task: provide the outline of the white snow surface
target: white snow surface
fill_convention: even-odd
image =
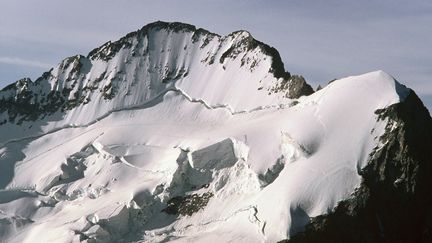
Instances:
[[[386,121],[378,121],[375,111],[401,101],[407,89],[403,88],[388,74],[378,71],[337,80],[312,95],[295,100],[284,99],[281,95],[257,91],[260,86],[268,86],[277,81],[268,71],[268,61],[257,50],[247,54],[264,62],[253,71],[242,69],[238,59],[231,59],[213,66],[200,62],[204,57],[224,43],[221,48],[226,48],[247,32],[241,32],[229,37],[214,37],[203,50],[199,50],[201,40],[194,46],[189,45],[190,33],[175,34],[170,38],[156,36],[166,34],[162,31],[154,33],[155,39],[144,39],[140,45],[150,45],[149,51],[164,49],[168,56],[159,55],[157,60],[143,61],[138,58],[129,60],[124,48],[110,61],[93,60],[86,76],[79,78],[81,83],[91,82],[102,74],[129,65],[136,68],[124,70],[119,95],[106,102],[99,93],[93,93],[89,103],[67,112],[61,120],[48,119],[33,123],[33,128],[23,129],[31,123],[26,121],[20,126],[7,124],[0,127],[0,242],[165,242],[275,242],[301,231],[310,218],[330,212],[340,200],[348,198],[360,184],[361,178],[358,173],[366,165],[370,151],[379,144],[378,138],[383,134]],[[163,211],[172,197],[188,195],[211,195],[207,203],[191,215],[173,215]],[[174,70],[187,69],[188,75],[176,81],[161,85],[152,78],[158,64]],[[58,82],[46,83],[57,89],[68,84]],[[59,67],[50,72],[60,76],[64,70]],[[152,66],[138,73],[142,65]],[[110,82],[109,77],[100,82]],[[171,51],[180,45],[180,50]]]

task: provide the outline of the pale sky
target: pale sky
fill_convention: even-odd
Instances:
[[[366,1],[350,0],[324,0],[320,1],[294,0],[242,0],[238,1],[228,0],[155,1],[133,0],[79,0],[69,1],[47,0],[0,0],[0,88],[23,77],[36,78],[66,57],[78,54],[86,55],[89,51],[109,40],[114,40],[149,23],[157,20],[186,22],[219,34],[226,35],[236,30],[243,29],[250,31],[255,38],[276,48],[280,53],[286,68],[290,73],[303,75],[315,88],[318,84],[324,84],[333,79],[378,70],[384,70],[417,92],[431,110],[432,104],[432,0],[370,0]]]

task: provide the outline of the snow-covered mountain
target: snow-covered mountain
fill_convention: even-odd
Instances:
[[[190,242],[273,242],[288,239],[298,242],[338,239],[342,241],[361,235],[366,240],[391,240],[417,233],[418,239],[431,239],[431,176],[432,120],[415,93],[381,71],[336,80],[315,93],[302,77],[286,72],[278,52],[273,48],[256,40],[247,31],[237,31],[223,37],[187,24],[155,22],[114,42],[108,42],[87,55],[68,58],[33,82],[28,79],[19,80],[0,91],[0,242],[163,242],[167,241]],[[337,229],[352,222],[351,234],[337,234]],[[405,221],[409,211],[412,217],[411,222],[393,220],[397,212]]]

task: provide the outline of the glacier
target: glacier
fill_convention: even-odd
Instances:
[[[24,79],[0,91],[0,99],[7,108],[0,113],[0,222],[0,241],[15,242],[185,242],[217,241],[222,242],[274,242],[289,238],[304,228],[311,218],[331,212],[341,200],[349,198],[363,180],[359,172],[367,165],[371,152],[382,147],[381,138],[389,121],[379,119],[375,111],[403,101],[410,91],[382,70],[336,80],[315,93],[299,76],[293,75],[280,68],[280,58],[269,46],[257,41],[247,31],[238,31],[223,37],[185,24],[156,22],[128,35],[116,42],[109,42],[94,50],[86,57],[80,55],[68,58],[34,82]],[[20,98],[34,106],[18,110]]]

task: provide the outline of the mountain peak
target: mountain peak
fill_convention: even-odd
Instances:
[[[196,35],[203,35],[220,36],[210,32],[206,30],[200,28],[198,29],[193,25],[188,24],[179,22],[171,22],[157,21],[148,24],[144,26],[140,29],[136,31],[131,32],[126,35],[118,40],[113,42],[109,41],[99,47],[94,49],[89,53],[87,57],[91,59],[101,57],[101,55],[96,55],[101,51],[108,48],[109,49],[116,50],[120,49],[125,46],[128,46],[131,40],[135,38],[143,38],[148,35],[152,30],[157,32],[162,30],[175,33],[184,32],[193,33]]]
[[[45,73],[33,83],[29,85],[28,94],[24,100],[31,99],[35,106],[27,109],[19,109],[18,114],[14,114],[12,120],[26,121],[30,117],[35,118],[36,114],[47,116],[56,111],[76,110],[80,107],[91,109],[95,106],[107,108],[99,109],[101,113],[96,112],[95,118],[113,109],[124,107],[137,106],[155,98],[168,89],[180,89],[197,99],[202,99],[214,105],[222,104],[231,106],[235,111],[252,109],[258,106],[275,105],[313,93],[313,89],[308,85],[304,79],[286,72],[280,56],[276,49],[254,39],[248,31],[236,31],[223,37],[192,25],[176,22],[171,23],[159,21],[147,25],[136,31],[130,33],[116,41],[110,41],[91,51],[87,56],[77,55],[66,58],[56,67]],[[19,93],[0,93],[0,97],[9,105]],[[255,96],[258,101],[250,101],[249,95]]]
[[[331,83],[315,93],[302,76],[287,73],[276,49],[254,39],[250,33],[240,30],[223,37],[183,23],[154,22],[113,42],[108,42],[85,56],[77,55],[67,58],[33,82],[29,79],[22,79],[0,91],[0,241],[13,242],[34,241],[34,235],[41,242],[72,242],[85,241],[108,242],[164,242],[176,239],[195,242],[208,241],[228,242],[238,239],[248,242],[275,242],[289,238],[298,242],[313,241],[354,242],[358,241],[395,242],[430,237],[430,223],[427,218],[432,211],[431,170],[432,119],[413,92],[382,71],[344,78]],[[306,227],[306,235],[300,234]]]
[[[215,38],[221,39],[222,43],[226,39],[232,39],[235,43],[222,58],[220,62],[223,62],[225,56],[229,55],[232,50],[237,49],[236,52],[247,51],[257,48],[260,48],[263,53],[272,59],[271,70],[276,78],[290,79],[290,73],[285,71],[284,65],[278,51],[275,48],[268,45],[253,38],[253,36],[247,30],[241,30],[235,31],[223,37],[204,29],[200,28],[197,29],[194,25],[187,24],[179,22],[169,22],[157,21],[146,25],[137,31],[133,31],[117,41],[113,42],[109,41],[97,48],[96,48],[89,53],[87,57],[91,59],[108,59],[112,57],[121,49],[130,46],[134,38],[144,38],[149,35],[151,31],[164,31],[177,33],[182,32],[193,33],[192,37],[192,42],[195,42],[204,37],[205,41],[201,47],[205,46],[207,42]],[[312,88],[307,88],[309,94],[313,92]],[[238,49],[243,46],[242,50]]]

